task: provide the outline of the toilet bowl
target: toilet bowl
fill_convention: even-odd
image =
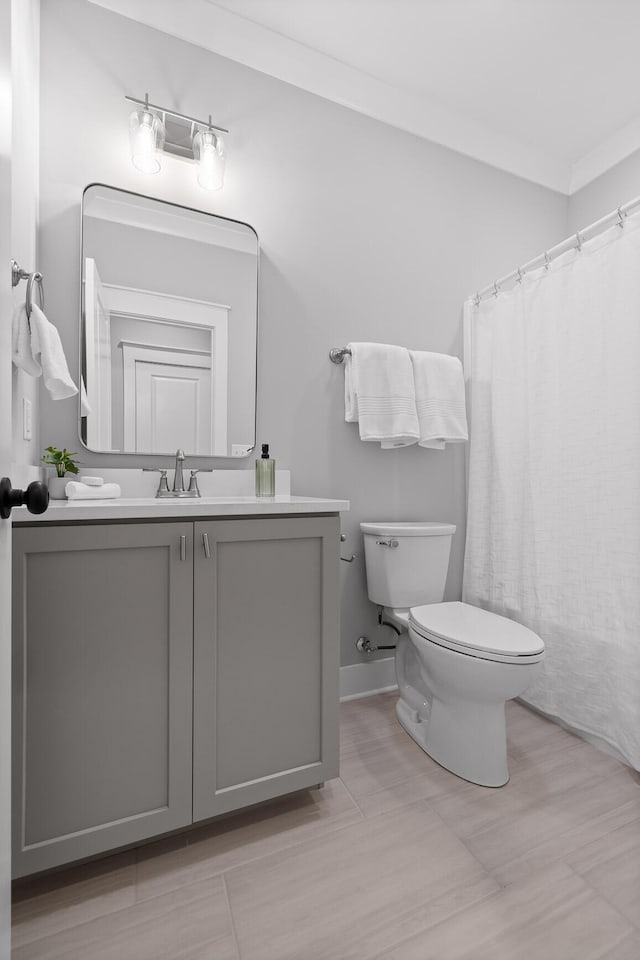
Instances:
[[[400,629],[395,660],[399,697],[396,707],[397,718],[405,730],[432,759],[461,778],[485,786],[503,786],[508,780],[505,715],[505,701],[523,694],[538,670],[544,655],[544,642],[532,631],[517,622],[463,602],[442,602],[454,525],[437,523],[362,523],[369,598],[384,608],[385,617]]]

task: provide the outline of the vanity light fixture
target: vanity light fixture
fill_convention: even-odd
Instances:
[[[211,123],[211,116],[209,116],[209,123],[206,129],[197,131],[193,138],[193,150],[194,158],[198,163],[198,169],[197,180],[201,187],[210,190],[216,190],[221,188],[223,184],[225,163],[224,142],[219,134],[215,133]]]
[[[210,115],[207,123],[161,106],[149,103],[148,93],[143,100],[126,95],[126,100],[139,106],[130,116],[130,136],[132,164],[144,173],[157,173],[161,168],[161,152],[198,164],[197,180],[200,186],[208,190],[218,190],[223,186],[225,165],[225,146],[221,134],[228,134],[228,130],[213,124]]]
[[[134,167],[144,173],[154,174],[160,171],[161,165],[158,153],[162,150],[165,136],[164,124],[160,117],[149,109],[148,94],[145,94],[145,100],[141,109],[136,110],[130,115],[129,122],[131,157]]]

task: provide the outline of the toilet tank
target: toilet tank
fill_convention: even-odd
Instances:
[[[368,596],[373,603],[392,608],[407,608],[420,605],[439,602],[443,600],[450,553],[451,541],[457,527],[453,524],[437,522],[390,522],[372,523],[367,522],[359,524],[364,537],[365,556]]]

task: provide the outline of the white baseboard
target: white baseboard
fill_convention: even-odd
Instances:
[[[382,659],[343,666],[340,669],[340,697],[341,701],[354,699],[392,690],[396,688],[394,656]]]

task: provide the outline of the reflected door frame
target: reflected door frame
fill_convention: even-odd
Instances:
[[[211,337],[212,411],[213,448],[211,452],[213,456],[227,456],[228,386],[228,330],[230,306],[207,301],[178,297],[146,290],[103,283],[102,288],[105,303],[112,317],[135,317],[183,326],[208,330]],[[154,454],[166,454],[174,451],[153,451]],[[134,452],[126,449],[122,452]]]

